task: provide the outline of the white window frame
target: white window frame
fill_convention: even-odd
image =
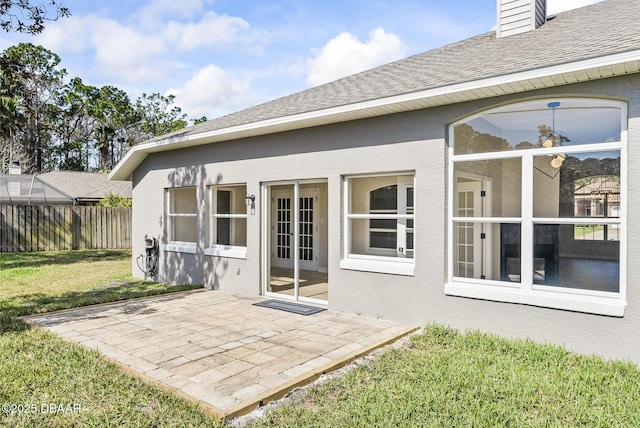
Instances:
[[[454,127],[490,112],[488,110],[461,120],[449,126],[450,143],[448,150],[448,231],[448,279],[444,288],[447,295],[521,304],[620,317],[624,316],[626,301],[627,240],[626,235],[627,201],[627,162],[628,117],[627,104],[619,101],[593,99],[603,106],[609,105],[620,109],[621,130],[620,141],[560,147],[545,149],[545,155],[608,151],[620,151],[620,217],[615,219],[595,218],[591,220],[571,218],[538,218],[533,216],[533,198],[525,195],[532,195],[533,187],[534,157],[541,155],[540,147],[531,149],[456,155],[454,153]],[[533,284],[533,229],[535,224],[575,224],[577,219],[581,223],[604,224],[618,224],[620,229],[619,291],[617,293],[545,286]],[[457,162],[500,159],[522,158],[522,210],[521,217],[514,218],[496,217],[460,218],[454,216],[455,169],[453,165]],[[470,221],[489,224],[504,223],[514,223],[521,224],[521,269],[522,277],[520,283],[454,277],[454,224],[459,221]]]
[[[408,189],[414,190],[414,182],[413,177],[408,181],[409,176],[405,175],[403,180],[392,185],[397,186],[396,192],[397,196],[397,206],[396,210],[375,210],[371,208],[371,193],[387,186],[385,185],[369,190],[366,202],[367,206],[367,212],[373,216],[377,214],[388,216],[392,215],[397,217],[396,229],[373,228],[367,225],[366,243],[369,253],[382,256],[399,257],[402,255],[397,254],[398,249],[394,249],[372,246],[371,241],[371,232],[395,233],[396,237],[397,247],[403,248],[404,256],[408,253],[414,253],[414,249],[408,249],[406,237],[408,232],[415,233],[415,223],[413,228],[409,228],[407,224],[409,220],[414,220],[414,218],[401,217],[406,214],[414,215],[414,206],[408,206],[408,200],[406,200],[406,196]],[[413,202],[415,202],[415,193]]]
[[[230,245],[216,244],[217,228],[217,219],[221,218],[238,219],[249,219],[246,212],[242,214],[236,213],[216,213],[217,206],[218,190],[231,193],[231,207],[234,207],[238,197],[244,199],[246,196],[246,183],[236,184],[210,186],[208,190],[209,210],[209,244],[205,251],[205,255],[241,259],[246,259],[247,251],[247,246],[234,245],[233,241]],[[244,186],[245,190],[245,194],[239,194],[237,187]],[[232,230],[230,233],[232,240],[234,235]]]
[[[376,174],[358,175],[351,175],[343,176],[343,257],[340,262],[340,267],[343,269],[411,276],[415,273],[415,239],[416,186],[415,171],[402,171]],[[414,187],[413,213],[400,212],[393,214],[379,214],[370,212],[370,192],[376,189],[371,189],[367,192],[366,203],[368,214],[361,214],[351,213],[350,180],[369,177],[399,177],[397,182],[399,195],[402,188],[405,196],[407,187]],[[398,252],[392,257],[389,251],[371,248],[370,243],[370,230],[368,225],[365,240],[365,247],[379,254],[359,254],[351,253],[351,220],[362,219],[366,220],[377,219],[387,219],[391,217],[398,220],[398,227],[396,232],[399,238],[398,246],[404,243],[403,248],[406,255],[406,236],[407,230],[406,223],[408,219],[413,220],[414,240],[413,258],[399,256]],[[410,178],[410,182],[401,179],[405,177]],[[405,197],[399,198],[400,202]]]
[[[185,186],[181,187],[165,188],[166,222],[168,243],[163,246],[163,249],[167,251],[195,254],[196,252],[197,242],[191,242],[173,240],[172,232],[173,228],[172,226],[174,218],[181,217],[192,217],[197,219],[197,209],[195,213],[171,213],[171,198],[172,192],[182,189],[194,189],[196,192],[196,208],[197,206],[197,188],[194,186]],[[196,237],[197,235],[197,220],[196,222]]]

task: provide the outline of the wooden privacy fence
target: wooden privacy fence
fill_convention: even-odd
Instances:
[[[126,249],[131,248],[131,208],[119,208],[88,206],[0,205],[0,252],[22,252],[90,249]]]

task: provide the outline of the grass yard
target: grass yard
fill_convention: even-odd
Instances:
[[[604,362],[601,358],[572,354],[560,347],[539,345],[526,341],[510,341],[475,332],[464,334],[442,327],[428,327],[424,333],[411,337],[408,347],[388,351],[368,365],[359,367],[344,376],[312,388],[302,400],[279,407],[251,426],[258,427],[531,427],[640,427],[640,370],[633,364],[622,362]]]
[[[87,250],[77,251],[19,253],[0,253],[0,309],[3,315],[17,316],[127,299],[195,288],[191,285],[181,286],[171,286],[131,278],[131,252],[127,250]]]
[[[65,341],[41,328],[31,328],[16,316],[196,288],[192,286],[171,286],[133,279],[130,275],[131,251],[96,251],[83,251],[39,253],[0,253],[0,374],[0,426],[23,427],[82,427],[139,426],[143,427],[216,426],[216,422],[194,405],[123,371],[120,367],[103,359],[99,353]]]

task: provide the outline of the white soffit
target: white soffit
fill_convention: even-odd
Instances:
[[[413,110],[421,109],[551,87],[636,73],[640,72],[640,50],[625,52],[571,63],[514,73],[383,98],[271,119],[199,133],[188,134],[188,127],[183,135],[179,134],[163,139],[140,144],[133,147],[116,166],[109,176],[110,180],[129,180],[133,172],[149,154],[200,145],[330,124]]]

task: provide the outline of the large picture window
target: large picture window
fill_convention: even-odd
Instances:
[[[536,100],[507,106],[473,116],[451,126],[450,167],[450,258],[447,294],[475,297],[619,316],[623,315],[625,300],[625,268],[624,209],[625,205],[626,105],[619,102],[584,99]]]
[[[397,174],[344,177],[345,197],[345,256],[340,264],[344,268],[412,275],[413,271],[414,245],[414,174]]]
[[[211,255],[218,255],[227,257],[246,258],[247,224],[246,185],[229,185],[227,186],[214,186],[209,189],[210,237],[209,247],[204,253]]]
[[[171,250],[189,252],[195,252],[197,237],[197,208],[196,187],[182,187],[180,188],[171,188],[166,190],[167,206],[167,232],[169,244],[166,249]]]

